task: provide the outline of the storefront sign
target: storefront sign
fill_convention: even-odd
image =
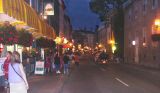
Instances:
[[[35,67],[35,74],[39,74],[43,75],[44,73],[44,61],[37,61]]]
[[[4,75],[3,70],[3,65],[6,58],[4,57],[5,58],[0,58],[0,76]]]
[[[47,3],[45,7],[44,14],[45,15],[54,15],[54,8],[52,3]]]

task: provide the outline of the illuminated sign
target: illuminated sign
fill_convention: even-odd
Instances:
[[[45,6],[44,15],[54,15],[54,9],[53,4],[49,3],[48,2]]]

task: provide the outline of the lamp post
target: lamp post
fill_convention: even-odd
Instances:
[[[115,53],[116,48],[117,49],[115,45],[116,44],[114,40],[109,40],[109,43],[111,47],[112,53]]]

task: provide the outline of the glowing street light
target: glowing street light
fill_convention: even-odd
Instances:
[[[56,44],[61,44],[62,42],[62,38],[58,37],[57,36],[55,40]]]
[[[132,41],[132,45],[136,45],[136,41]]]
[[[102,48],[102,44],[99,44],[98,47],[101,48]]]
[[[112,53],[114,53],[116,49],[117,49],[115,45],[113,45],[112,48]]]
[[[111,44],[115,44],[115,41],[114,40],[110,40],[109,43]]]
[[[69,43],[69,46],[72,47],[74,45],[71,43]]]
[[[45,14],[43,17],[46,21],[47,17]]]
[[[155,19],[154,25],[155,24],[156,26],[160,26],[160,19]]]
[[[63,43],[66,44],[68,43],[68,41],[65,37]]]

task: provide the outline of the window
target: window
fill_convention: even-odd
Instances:
[[[158,0],[152,0],[152,9],[153,9],[157,8],[158,4]]]
[[[131,19],[131,18],[132,13],[130,9],[128,13],[128,18]]]
[[[146,12],[147,8],[146,10],[147,6],[147,0],[144,0],[143,8],[143,12],[146,13]]]

